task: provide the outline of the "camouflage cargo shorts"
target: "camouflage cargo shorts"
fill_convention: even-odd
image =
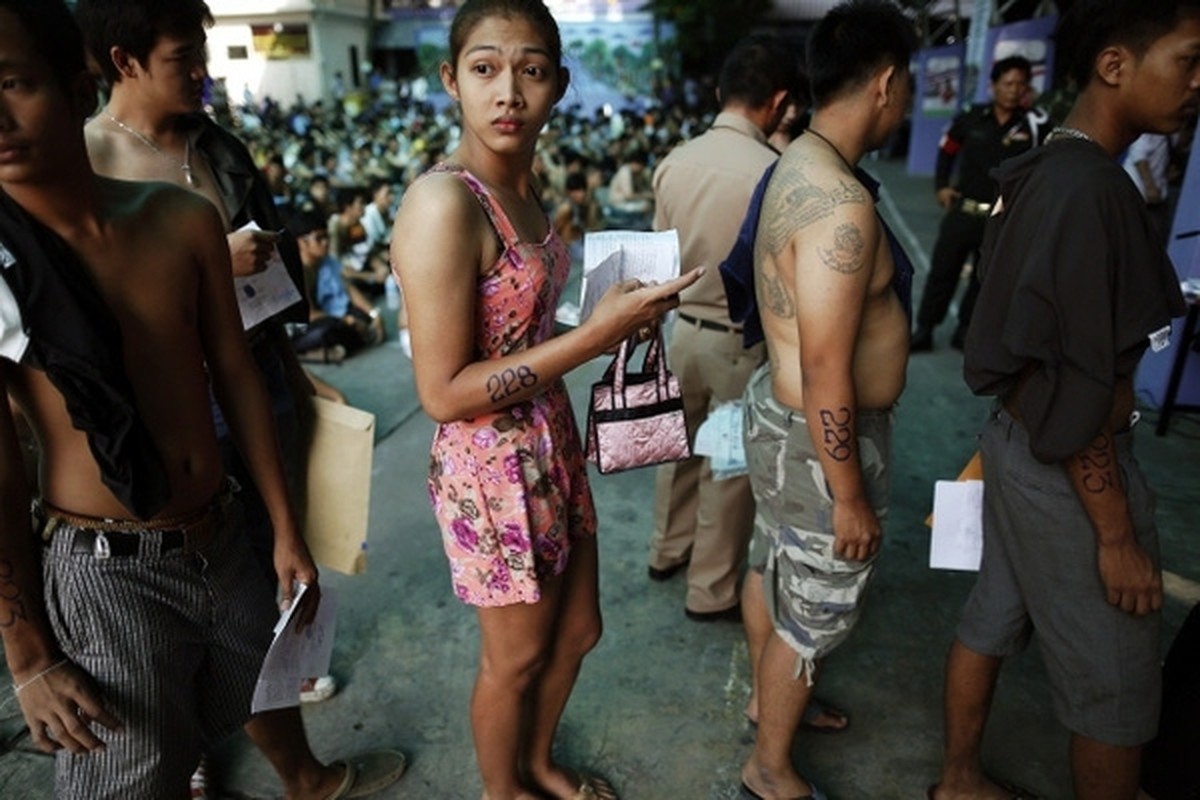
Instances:
[[[862,599],[872,576],[876,556],[863,562],[842,560],[833,553],[832,498],[804,415],[774,400],[768,363],[764,364],[749,381],[744,398],[744,434],[747,465],[757,507],[748,566],[762,573],[766,606],[776,632],[798,655],[796,676],[806,673],[811,683],[813,665],[846,639],[859,617]],[[886,516],[889,487],[892,411],[860,411],[857,416],[858,452],[868,498],[882,524]]]

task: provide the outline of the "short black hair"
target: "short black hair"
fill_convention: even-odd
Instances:
[[[120,81],[120,76],[112,60],[110,52],[112,47],[120,47],[144,65],[159,38],[164,35],[184,36],[212,25],[215,21],[205,0],[77,0],[75,14],[84,35],[89,51],[96,62],[105,81],[110,85]]]
[[[990,73],[990,80],[994,83],[1009,71],[1016,69],[1023,72],[1027,81],[1032,78],[1032,64],[1029,59],[1019,55],[1014,55],[995,61],[993,64]]]
[[[807,69],[813,103],[818,109],[846,92],[862,85],[880,67],[893,66],[898,70],[907,69],[919,43],[914,26],[893,3],[886,0],[850,0],[834,7],[813,28],[808,38]]]
[[[47,62],[56,80],[62,88],[68,89],[80,74],[87,71],[86,53],[81,32],[64,0],[0,0],[0,8],[12,12],[27,32],[36,53]]]
[[[1076,0],[1059,21],[1054,36],[1056,51],[1065,59],[1065,73],[1081,91],[1093,77],[1096,59],[1107,46],[1118,45],[1127,47],[1140,58],[1155,41],[1172,30],[1184,14],[1200,14],[1200,0]]]
[[[722,106],[736,101],[755,109],[765,107],[775,93],[782,90],[795,98],[801,91],[799,51],[771,35],[755,34],[742,39],[725,59],[719,75],[718,89]]]
[[[565,183],[565,190],[569,192],[575,190],[587,190],[587,179],[586,175],[580,172],[566,174]]]

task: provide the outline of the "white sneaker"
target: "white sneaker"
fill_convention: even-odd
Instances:
[[[330,698],[339,690],[335,679],[330,675],[325,675],[311,679],[312,683],[308,689],[302,688],[299,695],[300,702],[309,704],[321,702]]]
[[[405,328],[398,331],[398,339],[401,349],[410,360],[412,357],[412,351],[410,334],[408,329]]]

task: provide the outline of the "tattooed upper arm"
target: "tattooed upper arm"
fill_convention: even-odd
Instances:
[[[831,247],[818,246],[817,251],[822,263],[830,269],[845,274],[851,274],[860,270],[864,264],[865,237],[857,224],[846,222],[838,225],[835,230]]]
[[[778,170],[771,184],[764,205],[770,211],[765,223],[758,234],[766,251],[775,256],[782,252],[797,232],[834,214],[838,207],[846,203],[866,204],[870,196],[858,182],[839,177],[835,186],[827,187],[812,182],[800,166]]]

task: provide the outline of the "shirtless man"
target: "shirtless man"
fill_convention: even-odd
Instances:
[[[305,286],[296,241],[277,235],[282,226],[270,192],[243,143],[201,113],[201,92],[206,74],[206,25],[213,20],[204,0],[79,0],[75,10],[88,46],[111,90],[110,102],[85,125],[85,137],[93,168],[100,175],[125,179],[171,182],[209,200],[221,215],[235,277],[263,270],[277,244],[299,290]],[[357,755],[347,762],[324,764],[312,753],[300,712],[298,704],[254,715],[245,731],[273,765],[290,799],[325,798],[344,785],[359,794],[396,781],[404,770],[404,757],[394,750]],[[307,405],[311,393],[279,320],[308,322],[308,310],[300,303],[247,332],[253,357],[267,385],[286,469],[297,473],[303,458],[298,405]],[[247,465],[226,424],[224,405],[213,408],[225,469],[243,486],[244,530],[259,561],[260,573],[272,584],[272,522],[268,505],[247,486]],[[252,220],[263,230],[240,230]]]
[[[904,386],[908,341],[907,293],[912,271],[905,258],[898,260],[873,205],[873,182],[854,167],[863,154],[884,144],[905,116],[910,98],[908,62],[916,46],[915,31],[894,5],[878,0],[856,0],[835,7],[814,29],[809,39],[808,64],[815,110],[810,129],[784,152],[765,192],[755,245],[754,280],[770,360],[750,378],[745,397],[746,452],[757,508],[748,576],[742,594],[747,627],[771,628],[758,665],[759,723],[755,748],[742,770],[743,785],[752,796],[767,798],[821,797],[791,766],[791,746],[817,674],[818,663],[852,628],[878,552],[887,496],[891,409]]]
[[[980,437],[984,469],[982,565],[947,659],[945,694],[946,747],[941,781],[927,792],[930,800],[1004,800],[1017,794],[984,776],[980,747],[1003,658],[1020,651],[1035,632],[1052,692],[1054,714],[1071,733],[1070,758],[1074,795],[1082,800],[1133,800],[1137,795],[1141,748],[1158,729],[1161,685],[1160,644],[1162,586],[1152,494],[1133,456],[1134,373],[1145,350],[1169,345],[1171,318],[1185,312],[1178,281],[1141,196],[1115,159],[1141,134],[1176,132],[1200,106],[1200,1],[1078,0],[1061,19],[1055,39],[1080,94],[1062,126],[1051,131],[1044,147],[1003,163],[996,173],[1000,193],[983,241],[979,303],[965,342],[964,377],[975,394],[995,396],[998,401]]]
[[[315,584],[317,573],[292,516],[266,394],[240,328],[220,216],[203,198],[168,185],[133,183],[97,177],[90,168],[81,127],[96,98],[78,29],[62,0],[0,0],[0,275],[11,309],[1,334],[0,389],[13,396],[41,443],[40,495],[31,520],[31,495],[11,414],[0,414],[0,632],[21,708],[36,745],[57,755],[56,796],[63,798],[184,798],[202,748],[242,725],[276,614],[222,491],[224,475],[207,398],[210,379],[275,526],[275,566],[284,602],[291,602],[295,583]]]

